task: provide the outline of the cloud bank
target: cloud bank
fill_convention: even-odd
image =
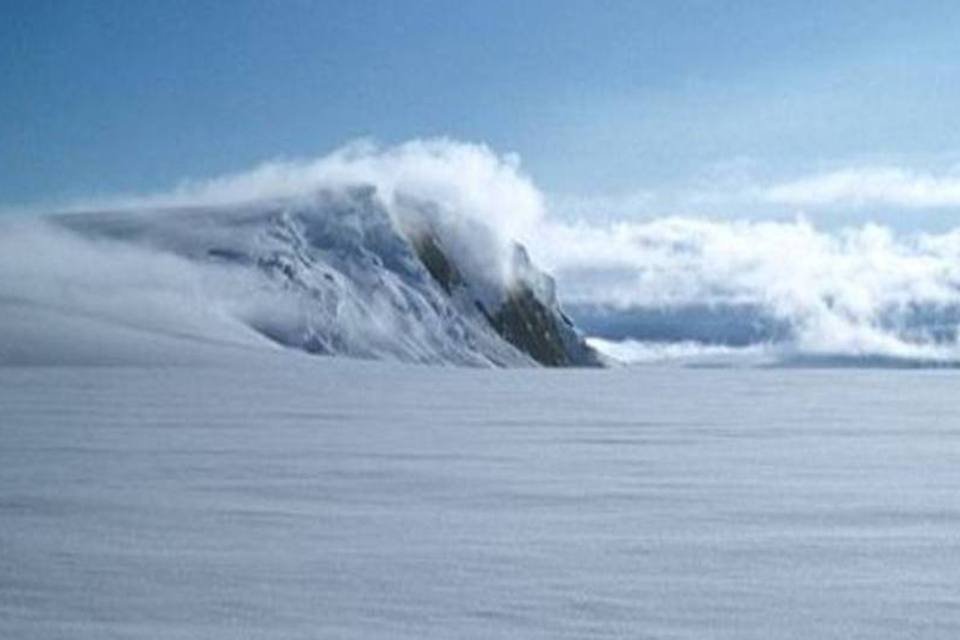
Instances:
[[[761,198],[766,202],[794,205],[844,205],[860,207],[871,205],[883,205],[910,208],[960,207],[960,173],[952,172],[938,175],[893,167],[862,167],[845,169],[802,178],[777,184],[761,190]]]
[[[899,235],[884,226],[868,225],[826,232],[801,219],[790,223],[710,220],[678,217],[642,223],[620,223],[604,227],[585,224],[551,226],[549,239],[540,247],[546,265],[558,276],[566,302],[581,306],[606,308],[607,314],[620,314],[618,334],[635,340],[706,341],[714,344],[743,343],[746,335],[776,345],[783,353],[944,360],[960,358],[960,230],[942,234]],[[624,334],[624,325],[632,320],[637,328],[633,334]],[[656,323],[674,323],[668,331]]]

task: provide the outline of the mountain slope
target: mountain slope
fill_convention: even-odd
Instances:
[[[488,228],[454,223],[432,203],[404,202],[402,209],[388,210],[373,186],[318,190],[309,196],[228,206],[63,215],[49,220],[53,227],[33,234],[34,241],[52,238],[49,253],[64,253],[62,235],[96,255],[108,275],[70,271],[39,275],[33,287],[24,285],[17,298],[41,305],[55,281],[62,290],[57,302],[69,313],[74,312],[141,329],[220,337],[222,325],[230,324],[230,335],[245,331],[277,344],[311,353],[416,362],[484,366],[587,366],[601,363],[559,308],[552,280],[537,270],[519,245],[503,245]],[[121,300],[134,294],[147,297],[133,319]]]

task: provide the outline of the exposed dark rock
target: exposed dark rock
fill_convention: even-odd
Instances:
[[[529,288],[520,284],[510,293],[508,298],[496,313],[489,317],[490,323],[499,334],[510,343],[527,353],[540,363],[549,366],[569,366],[573,364],[557,329],[555,318],[543,304],[537,299]]]
[[[503,303],[495,310],[489,310],[478,300],[475,305],[499,336],[543,365],[554,367],[581,366],[602,366],[598,354],[585,343],[570,320],[553,301],[550,305],[544,303],[529,285],[521,280],[514,284]],[[460,271],[443,250],[435,237],[425,233],[413,238],[412,244],[417,255],[431,276],[448,295],[466,284]],[[534,272],[524,249],[517,245],[517,256],[529,275]],[[553,293],[552,280],[536,271],[542,285],[546,282],[552,299]]]
[[[440,248],[436,240],[430,234],[422,234],[412,241],[415,252],[434,280],[449,294],[458,286],[463,284],[463,279],[459,271]]]

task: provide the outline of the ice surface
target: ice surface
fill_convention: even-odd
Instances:
[[[41,639],[432,638],[956,638],[960,632],[960,498],[960,421],[956,418],[956,375],[948,371],[639,368],[603,370],[485,370],[398,365],[207,345],[207,365],[0,367],[0,637]]]

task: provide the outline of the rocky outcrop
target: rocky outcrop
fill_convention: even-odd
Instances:
[[[515,281],[507,288],[505,297],[495,309],[489,309],[481,300],[474,300],[474,304],[498,335],[542,365],[553,367],[584,366],[602,366],[600,356],[583,339],[567,316],[563,314],[556,300],[553,280],[533,267],[524,248],[517,244],[514,259]],[[435,237],[427,233],[422,233],[411,241],[418,258],[436,282],[449,294],[455,294],[458,289],[467,290],[468,286],[456,265],[446,254]]]
[[[456,288],[462,286],[464,282],[460,272],[440,248],[435,238],[428,234],[422,234],[410,240],[418,257],[433,278],[447,294],[451,294]]]

